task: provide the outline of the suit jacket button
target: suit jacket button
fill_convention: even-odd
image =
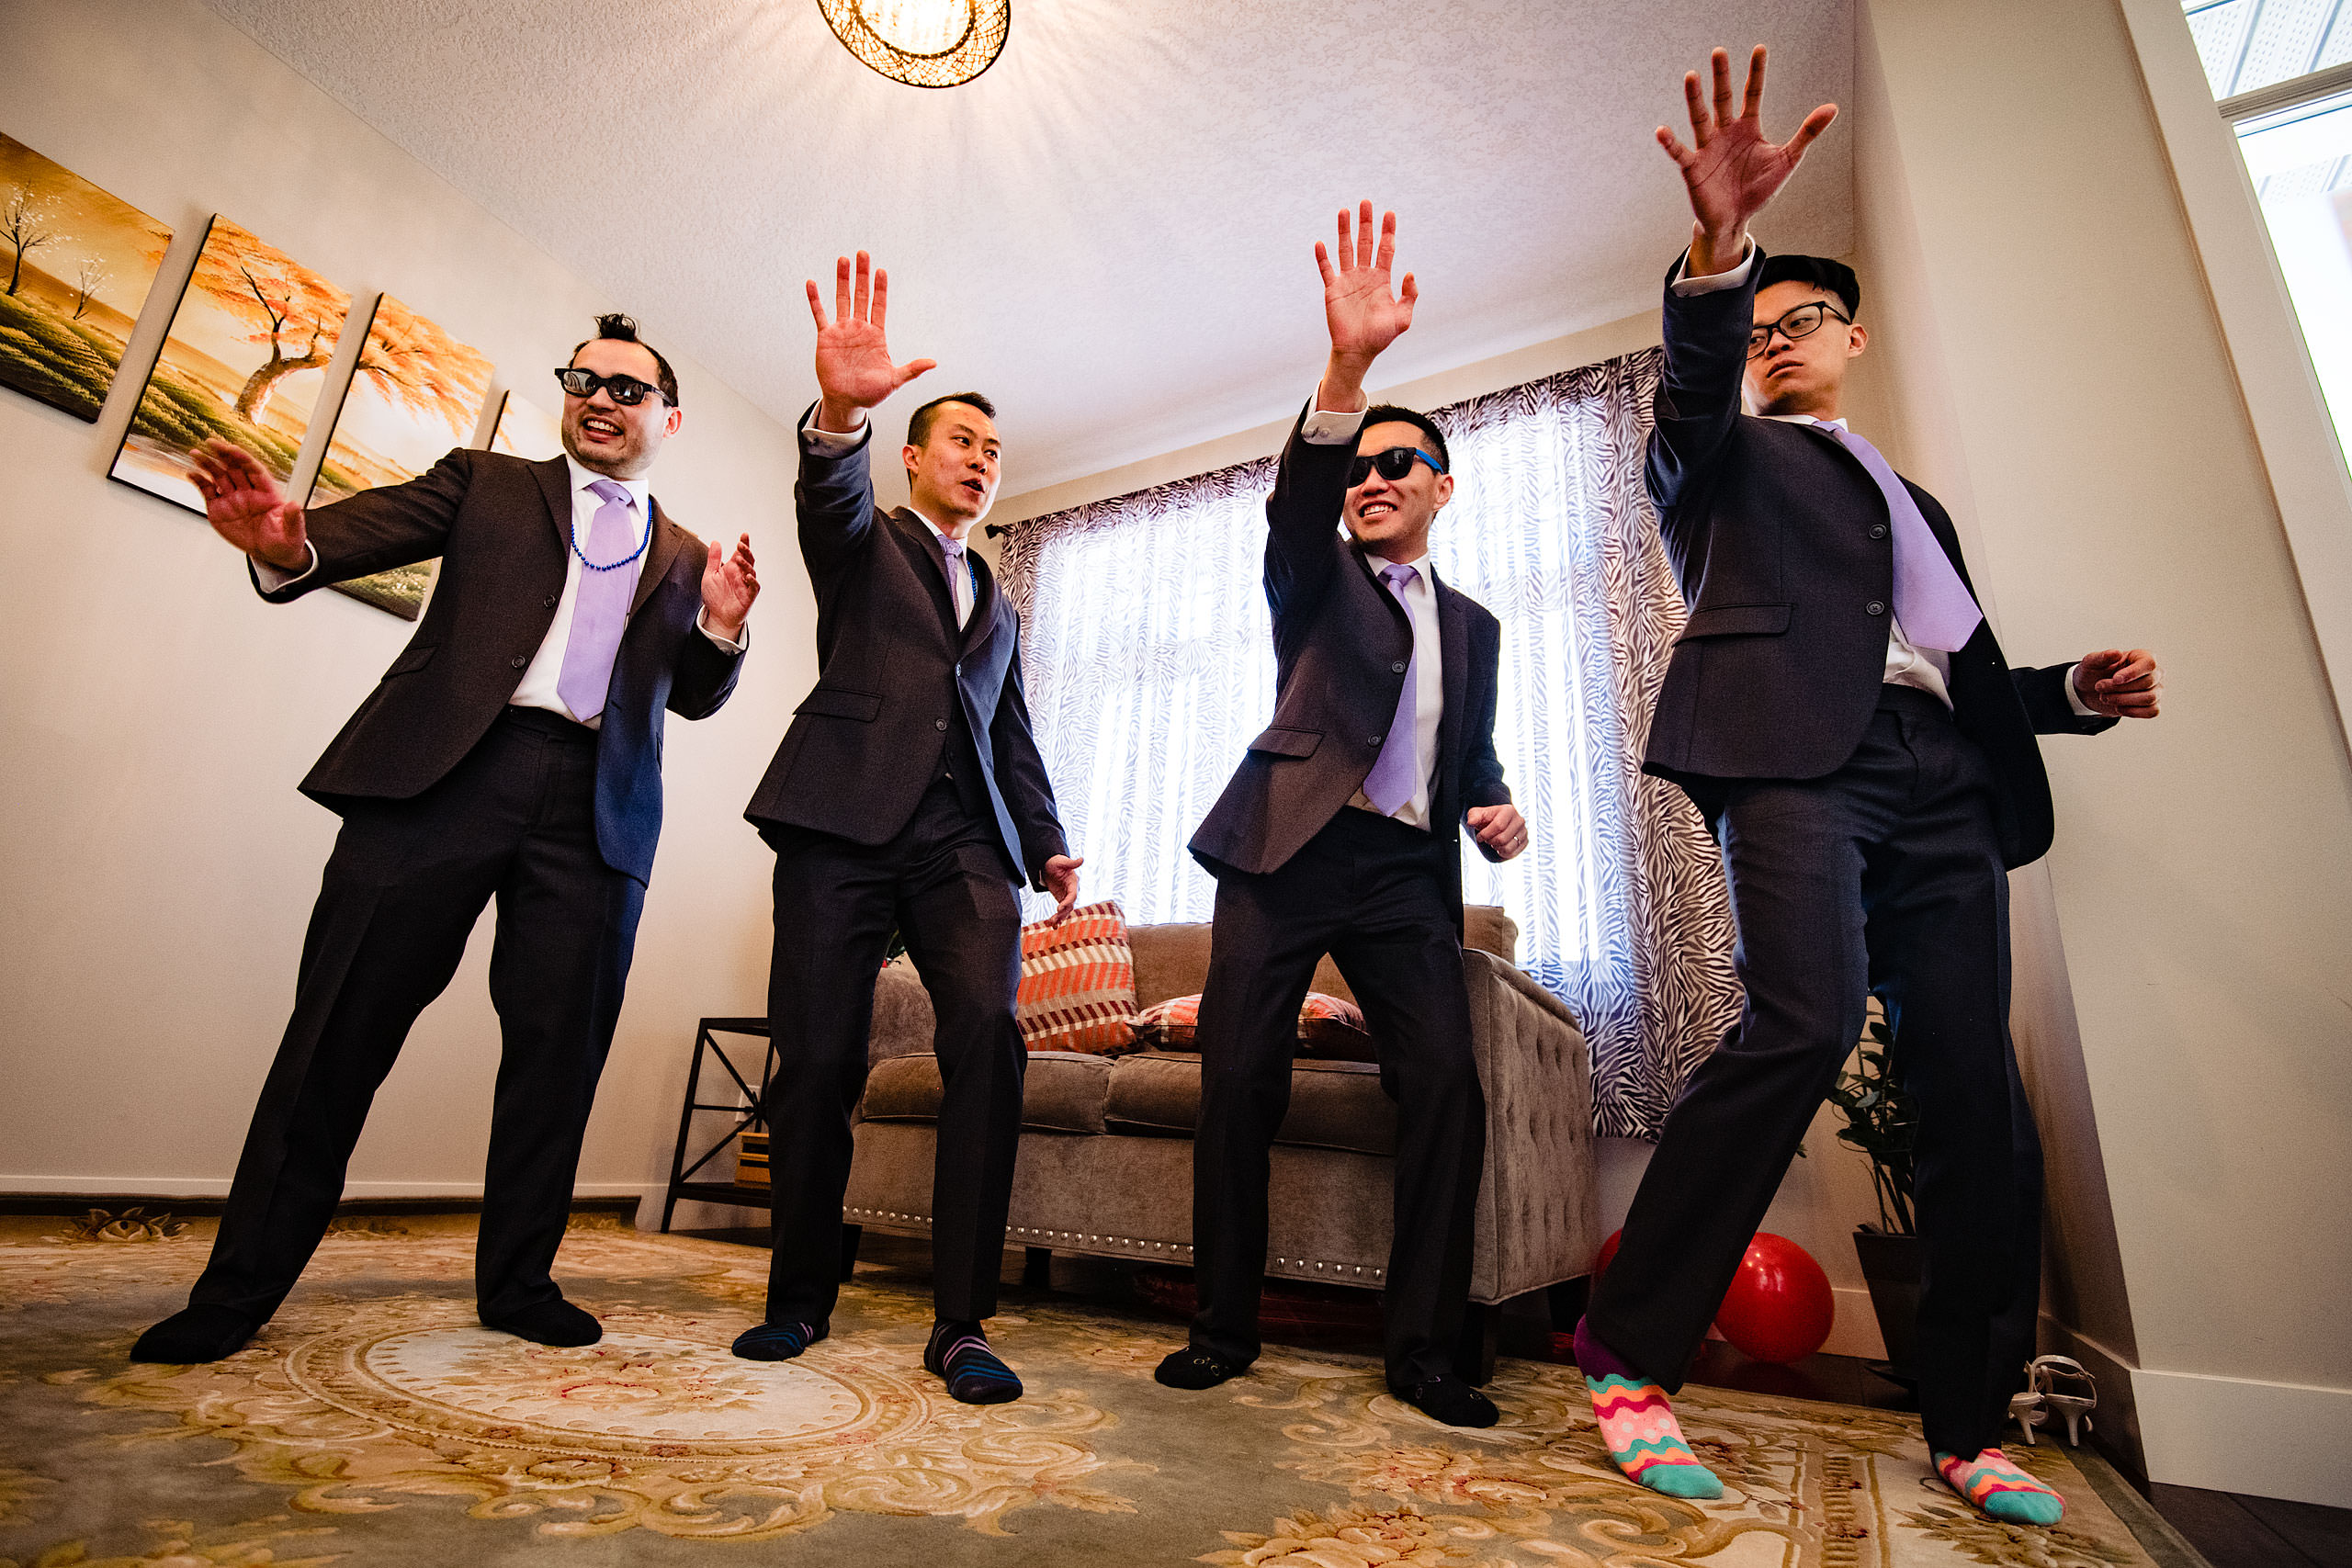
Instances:
[[[1872,601],[1866,605],[1866,612],[1872,616],[1877,616],[1884,614],[1885,606],[1883,602]]]
[[[1875,525],[1869,531],[1869,536],[1872,540],[1882,539],[1887,536],[1889,530],[1885,525]]]
[[[516,655],[510,659],[510,667],[518,671],[526,669],[528,663],[528,659],[521,655]]]
[[[1406,662],[1399,661],[1392,663],[1392,673],[1403,674],[1408,667]]]
[[[934,727],[936,730],[944,732],[949,728],[948,721],[944,718],[935,718]]]
[[[962,667],[959,660],[954,667],[954,673],[960,678]]]
[[[1380,735],[1374,735],[1367,738],[1367,744],[1374,748],[1378,747],[1382,744],[1384,737]]]

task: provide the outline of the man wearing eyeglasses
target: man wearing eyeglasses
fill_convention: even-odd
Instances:
[[[1939,1475],[1969,1502],[2001,1520],[2044,1525],[2061,1517],[2061,1499],[2004,1458],[1997,1436],[2034,1342],[2039,1294],[2041,1152],[2008,1032],[2008,871],[2046,852],[2053,811],[2036,733],[2088,734],[2158,712],[2162,676],[2146,650],[2101,650],[2068,667],[2009,669],[1973,594],[1950,518],[1931,495],[1900,477],[1843,415],[1846,375],[1867,345],[1852,270],[1827,258],[1763,254],[1746,231],[1837,111],[1822,105],[1784,146],[1764,141],[1758,124],[1766,51],[1757,49],[1736,114],[1725,52],[1713,51],[1712,114],[1695,72],[1684,83],[1695,146],[1656,133],[1681,170],[1696,220],[1691,244],[1670,270],[1663,316],[1666,356],[1646,479],[1690,614],[1660,692],[1645,766],[1683,784],[1719,841],[1736,920],[1744,1013],[1677,1100],[1575,1344],[1603,1438],[1625,1474],[1672,1496],[1713,1498],[1723,1486],[1683,1441],[1668,1405],[1806,1129],[1862,1031],[1868,993],[1878,994],[1892,1029],[1894,1072],[1917,1101],[1916,1213],[1926,1260],[1917,1348],[1922,1427]]]
[[[625,316],[606,315],[561,371],[565,457],[538,463],[479,450],[452,450],[424,476],[307,513],[249,453],[220,441],[198,450],[195,478],[214,529],[243,553],[262,597],[283,604],[326,585],[440,557],[440,577],[414,637],[300,786],[344,818],[300,958],[294,1011],[259,1100],[210,1258],[184,1310],[146,1331],[132,1359],[188,1364],[232,1355],[277,1310],[329,1225],[370,1102],[417,1016],[448,984],[481,909],[494,897],[499,910],[489,982],[503,1037],[476,1257],[477,1309],[483,1324],[542,1344],[580,1347],[602,1337],[597,1319],[566,1301],[550,1278],[594,1089],[613,1037],[661,823],[662,713],[707,717],[732,692],[758,583],[747,535],[729,555],[671,521],[643,477],[682,423],[675,376]]]
[[[1329,953],[1363,1007],[1397,1113],[1392,1248],[1383,1292],[1385,1375],[1394,1393],[1450,1426],[1492,1426],[1496,1406],[1457,1374],[1452,1357],[1468,1295],[1475,1201],[1485,1158],[1485,1106],[1473,1056],[1462,951],[1461,827],[1490,861],[1514,857],[1528,842],[1493,746],[1500,627],[1488,612],[1436,578],[1428,556],[1430,530],[1455,488],[1442,433],[1425,415],[1393,406],[1368,407],[1363,379],[1375,357],[1408,327],[1419,292],[1411,275],[1391,294],[1396,215],[1385,215],[1375,241],[1371,203],[1339,214],[1336,264],[1317,243],[1331,349],[1323,379],[1285,448],[1269,502],[1264,577],[1278,657],[1276,712],[1190,843],[1217,881],[1210,966],[1197,1017],[1203,1083],[1194,1149],[1193,1258],[1198,1306],[1187,1347],[1166,1356],[1154,1375],[1166,1386],[1198,1391],[1241,1374],[1255,1359],[1267,1244],[1270,1150],[1287,1108],[1299,1010],[1318,961]]]

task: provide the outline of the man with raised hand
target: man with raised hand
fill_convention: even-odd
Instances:
[[[1430,530],[1454,487],[1443,434],[1422,413],[1368,401],[1363,380],[1375,358],[1409,326],[1419,291],[1410,274],[1391,292],[1396,218],[1385,214],[1375,239],[1370,202],[1339,215],[1336,259],[1317,244],[1331,349],[1323,378],[1284,450],[1270,500],[1264,572],[1278,660],[1276,712],[1190,843],[1217,882],[1209,971],[1198,1014],[1203,1089],[1194,1150],[1194,1269],[1199,1305],[1187,1347],[1166,1356],[1154,1375],[1168,1387],[1205,1390],[1243,1372],[1259,1354],[1258,1312],[1266,1260],[1271,1146],[1287,1108],[1298,1013],[1318,960],[1329,953],[1363,1007],[1398,1116],[1392,1247],[1383,1295],[1385,1375],[1393,1393],[1450,1426],[1492,1426],[1496,1406],[1455,1372],[1452,1352],[1467,1299],[1486,1111],[1473,1055],[1462,950],[1461,829],[1466,825],[1489,860],[1510,859],[1528,842],[1492,744],[1500,627],[1491,614],[1439,580],[1427,556]]]
[[[895,929],[933,999],[942,1080],[933,1212],[934,1325],[922,1360],[960,1402],[989,1404],[1019,1398],[1021,1382],[987,1343],[982,1321],[994,1314],[1020,1124],[1025,1054],[1013,1012],[1020,969],[1019,884],[1054,895],[1058,920],[1076,904],[1080,861],[1069,856],[1022,693],[1016,615],[967,541],[990,507],[1001,475],[992,404],[968,391],[916,409],[902,450],[911,504],[886,513],[872,497],[869,412],[934,363],[892,364],[885,335],[888,280],[864,253],[839,261],[832,318],[809,281],[820,398],[800,425],[801,471],[796,493],[801,547],[816,597],[819,671],[746,814],[776,854],[770,1016],[780,1067],[762,1111],[772,1132],[772,1263],[765,1321],[737,1338],[734,1354],[751,1359],[789,1359],[826,1336],[838,1292],[843,1197],[853,1153],[852,1119],[865,1081],[874,980]]]
[[[2036,733],[2093,733],[2158,711],[2162,678],[2146,650],[2102,650],[2069,666],[2011,671],[1976,603],[1950,517],[1845,422],[1844,382],[1867,343],[1852,270],[1825,257],[1764,255],[1746,231],[1837,111],[1818,107],[1782,146],[1759,131],[1766,51],[1756,49],[1736,114],[1726,53],[1713,53],[1713,112],[1695,72],[1684,81],[1694,145],[1656,133],[1682,173],[1695,218],[1690,245],[1668,273],[1664,367],[1646,479],[1690,614],[1658,697],[1645,767],[1684,786],[1720,844],[1736,920],[1744,1013],[1677,1100],[1631,1209],[1619,1249],[1576,1334],[1576,1352],[1613,1461],[1642,1485],[1682,1498],[1718,1497],[1722,1483],[1690,1451],[1668,1406],[1808,1124],[1861,1032],[1868,993],[1877,993],[1893,1032],[1893,1070],[1918,1104],[1916,1208],[1926,1259],[1917,1345],[1922,1427],[1938,1472],[1957,1493],[1996,1519],[2045,1525],[2061,1517],[2063,1500],[2006,1460],[1996,1436],[2033,1346],[2039,1292],[2041,1150],[2008,1035],[2008,871],[2046,852],[2052,807]]]
[[[198,450],[195,479],[214,529],[244,554],[261,596],[281,604],[329,584],[441,557],[438,584],[412,639],[300,786],[344,818],[304,942],[294,1011],[259,1100],[209,1260],[186,1307],[140,1337],[132,1359],[182,1364],[229,1356],[277,1311],[330,1223],[371,1100],[419,1013],[447,986],[484,905],[499,907],[489,985],[503,1032],[475,1270],[481,1322],[544,1345],[585,1346],[602,1337],[598,1320],[565,1301],[548,1272],[565,1228],[582,1137],[618,1014],[662,818],[661,749],[664,709],[695,720],[717,711],[734,688],[757,582],[747,535],[731,554],[681,529],[652,498],[644,477],[682,422],[674,375],[626,316],[606,315],[562,369],[564,456],[537,464],[487,451],[452,450],[422,477],[307,513],[248,452],[219,441]]]

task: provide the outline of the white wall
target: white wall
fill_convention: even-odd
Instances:
[[[222,1193],[289,1004],[303,928],[337,819],[295,793],[297,781],[408,637],[409,625],[330,592],[276,609],[254,597],[237,558],[196,516],[104,478],[141,378],[126,373],[96,429],[0,390],[0,574],[13,590],[0,625],[0,755],[8,902],[0,921],[0,1190]],[[219,210],[357,295],[387,289],[491,355],[503,381],[551,409],[549,374],[602,310],[629,310],[661,343],[662,301],[612,299],[537,252],[194,0],[111,0],[106,6],[6,5],[11,66],[0,130],[175,226],[179,237],[130,358],[143,372],[206,215]],[[662,1179],[695,1018],[764,1011],[770,855],[740,813],[812,671],[812,606],[789,532],[790,434],[690,362],[676,361],[687,422],[652,476],[666,509],[706,537],[751,531],[767,582],[738,694],[712,720],[670,723],[667,819],[628,1000],[579,1175],[585,1193],[631,1193]],[[486,920],[448,994],[425,1014],[380,1097],[351,1170],[355,1194],[478,1193],[499,1037],[485,991]]]
[[[2110,644],[2154,647],[2167,671],[2165,716],[2097,739],[2048,743],[2059,839],[2043,869],[2018,881],[2018,1032],[2050,1149],[2060,1265],[2049,1303],[2055,1326],[2107,1365],[2109,1389],[2132,1402],[2149,1474],[2160,1481],[2352,1506],[2352,1337],[2343,1325],[2351,1283],[2352,1014],[2341,980],[2352,941],[2352,779],[2304,596],[2121,17],[2110,0],[1870,0],[1861,12],[1858,72],[1864,143],[1857,172],[1864,253],[1882,272],[1880,321],[1906,464],[1953,505],[2007,647],[2018,660],[2052,661]]]

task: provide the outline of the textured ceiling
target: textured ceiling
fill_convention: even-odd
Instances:
[[[649,331],[785,421],[814,395],[803,280],[860,245],[893,272],[892,348],[941,362],[918,388],[987,390],[1002,407],[1009,495],[1285,416],[1319,368],[1323,344],[1312,248],[1340,204],[1363,195],[1400,211],[1402,260],[1422,285],[1417,324],[1382,363],[1393,384],[1642,310],[1689,222],[1670,165],[1649,140],[1656,123],[1681,124],[1679,79],[1713,43],[1775,50],[1766,129],[1784,135],[1814,103],[1849,96],[1850,0],[1587,1],[1015,0],[1010,45],[992,71],[956,90],[919,91],[876,76],[834,41],[813,0],[676,0],[589,6],[571,0],[209,0],[217,9],[404,149],[639,316]],[[1770,240],[1837,253],[1849,243],[1849,125],[1826,137],[1770,221]]]

